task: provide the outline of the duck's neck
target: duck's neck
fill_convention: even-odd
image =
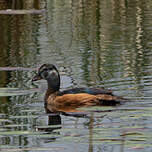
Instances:
[[[56,82],[51,80],[47,80],[48,86],[45,96],[45,100],[46,102],[49,96],[54,94],[56,96],[59,91],[60,87],[60,81]]]

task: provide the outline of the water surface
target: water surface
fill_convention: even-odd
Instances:
[[[43,151],[61,151],[66,152],[77,151],[82,152],[87,151],[91,152],[95,151],[109,152],[152,151],[152,144],[151,140],[152,136],[152,94],[152,61],[152,37],[152,5],[151,1],[138,0],[134,1],[116,1],[99,0],[93,1],[49,1],[43,0],[40,2],[27,0],[26,2],[17,0],[15,1],[0,1],[0,9],[7,13],[0,13],[0,107],[0,150],[5,152],[10,151],[26,151],[30,152]],[[46,114],[43,99],[46,86],[46,82],[42,81],[32,84],[31,80],[37,68],[44,63],[54,63],[60,70],[62,82],[61,89],[63,89],[80,86],[98,86],[112,89],[116,95],[120,95],[133,101],[114,107],[96,107],[85,109],[87,116],[68,116],[62,115]],[[36,14],[33,9],[40,10]],[[8,14],[7,11],[12,11],[12,14]],[[20,10],[17,14],[14,10]]]

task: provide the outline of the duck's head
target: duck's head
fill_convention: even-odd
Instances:
[[[52,64],[43,64],[38,70],[38,72],[34,77],[32,80],[33,81],[35,81],[43,79],[47,80],[48,84],[48,88],[52,89],[54,91],[58,91],[60,87],[60,76],[58,71],[56,67]]]

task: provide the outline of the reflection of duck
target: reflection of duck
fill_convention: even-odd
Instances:
[[[49,110],[53,112],[64,111],[68,112],[72,112],[77,111],[74,109],[81,107],[93,106],[100,105],[115,105],[120,103],[121,102],[125,101],[126,100],[122,98],[117,96],[114,96],[111,91],[107,90],[104,90],[100,88],[75,88],[63,91],[59,91],[60,87],[60,77],[59,73],[57,69],[54,65],[50,64],[43,64],[39,69],[37,74],[33,79],[33,81],[37,81],[38,80],[43,79],[47,80],[48,86],[48,88],[45,97],[45,101],[48,106],[49,104]]]
[[[57,114],[49,113],[48,116],[48,126],[43,126],[45,127],[41,126],[36,126],[36,131],[41,131],[45,132],[46,135],[49,134],[50,137],[45,137],[44,140],[45,138],[45,142],[50,142],[55,141],[58,136],[59,134],[60,136],[60,131],[59,131],[61,128],[61,118],[59,114]],[[50,136],[51,133],[52,136]]]
[[[54,130],[62,128],[61,127],[61,116],[59,114],[49,113],[48,114],[48,125],[52,127],[47,127],[49,128],[45,127],[44,128],[42,127],[37,126],[36,129],[37,131],[41,131],[42,130],[46,132],[52,132]]]

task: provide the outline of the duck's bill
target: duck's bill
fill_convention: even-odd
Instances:
[[[33,77],[32,82],[35,81],[41,80],[42,79],[39,75],[35,75],[37,76]]]

